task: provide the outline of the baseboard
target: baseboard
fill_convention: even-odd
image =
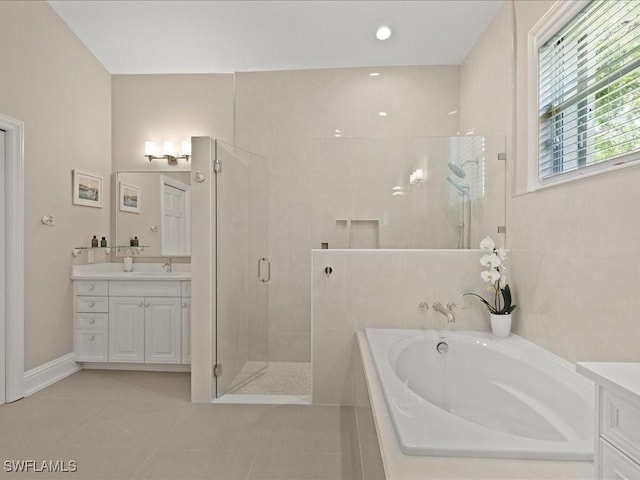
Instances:
[[[82,368],[74,361],[74,353],[72,352],[25,372],[24,377],[24,395],[29,396],[47,387],[80,370]]]
[[[116,370],[139,371],[164,372],[191,372],[191,364],[156,364],[134,363],[120,363],[86,362],[79,363],[80,368],[90,370]]]

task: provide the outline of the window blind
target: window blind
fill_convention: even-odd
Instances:
[[[640,152],[640,2],[636,0],[592,0],[567,24],[541,46],[538,51],[538,101],[539,177],[540,181],[599,164],[615,163]]]

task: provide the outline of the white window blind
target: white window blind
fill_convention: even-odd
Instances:
[[[538,173],[540,182],[559,179],[571,173],[640,158],[640,0],[592,0],[574,18],[541,46],[538,51],[538,82],[539,154]]]

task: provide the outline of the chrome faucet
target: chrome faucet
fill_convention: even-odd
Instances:
[[[162,266],[165,272],[169,273],[172,272],[172,261],[171,257],[167,257],[165,260],[165,261]]]
[[[452,308],[457,308],[455,304],[451,302],[446,305],[445,309],[440,302],[436,302],[433,306],[434,310],[444,315],[447,319],[447,323],[455,323],[455,315]]]

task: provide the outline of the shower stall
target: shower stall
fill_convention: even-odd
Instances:
[[[308,401],[310,393],[310,368],[306,365],[291,365],[269,361],[269,284],[273,273],[269,255],[269,181],[268,162],[266,158],[226,143],[206,137],[193,137],[192,142],[192,208],[193,214],[192,251],[193,316],[192,321],[192,395],[195,401],[207,401],[287,403]]]

